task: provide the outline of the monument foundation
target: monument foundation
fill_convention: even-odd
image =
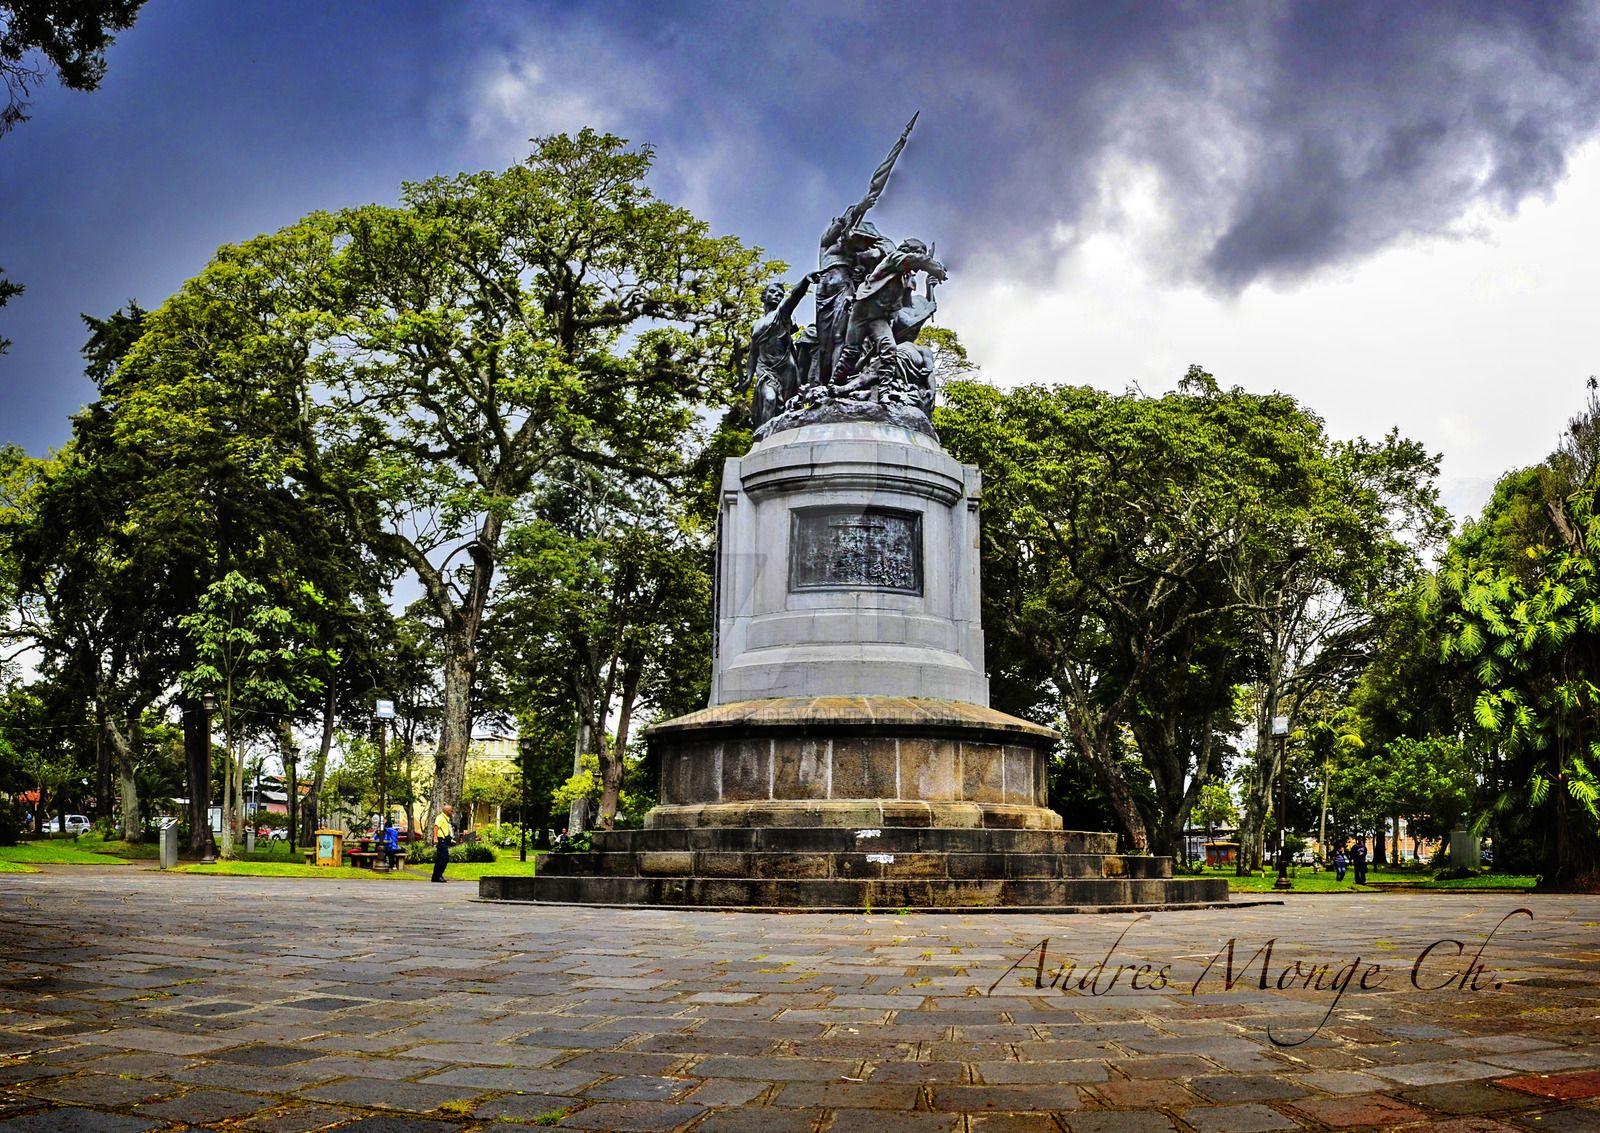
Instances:
[[[777,429],[725,468],[718,542],[713,686],[709,708],[651,726],[646,737],[661,769],[659,800],[640,831],[594,832],[591,852],[550,856],[537,877],[485,877],[480,896],[497,900],[781,908],[955,907],[1105,910],[1226,901],[1225,881],[1172,879],[1169,859],[1117,854],[1113,834],[1062,830],[1061,818],[1046,806],[1048,757],[1060,738],[1053,730],[989,708],[980,617],[977,470],[954,461],[928,434],[883,421],[853,420]]]

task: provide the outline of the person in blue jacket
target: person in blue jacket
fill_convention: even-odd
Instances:
[[[380,843],[385,854],[388,869],[392,871],[396,869],[399,849],[399,833],[392,817],[386,820],[385,825],[380,837]]]

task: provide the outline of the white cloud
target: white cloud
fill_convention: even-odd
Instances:
[[[1007,281],[980,265],[942,291],[942,322],[958,329],[990,378],[1004,385],[1033,381],[1073,381],[1119,390],[1135,384],[1149,393],[1170,389],[1192,361],[1204,364],[1225,384],[1290,393],[1324,416],[1335,434],[1379,436],[1393,426],[1443,454],[1443,490],[1458,517],[1479,508],[1500,473],[1542,459],[1582,400],[1584,378],[1600,370],[1600,320],[1593,266],[1600,260],[1600,141],[1574,152],[1568,175],[1549,200],[1526,204],[1515,217],[1484,207],[1462,221],[1450,236],[1396,245],[1355,265],[1326,272],[1294,285],[1255,284],[1234,298],[1171,279],[1153,266],[1160,242],[1184,239],[1171,228],[1176,211],[1159,207],[1149,176],[1136,165],[1107,164],[1097,217],[1079,243],[1066,245],[1051,282],[1040,288]]]
[[[648,62],[620,54],[613,45],[582,24],[559,36],[549,37],[531,25],[506,27],[495,44],[474,54],[466,68],[471,81],[436,100],[432,115],[439,132],[461,131],[484,161],[507,165],[527,156],[529,138],[559,132],[576,132],[579,128],[617,129],[633,115],[657,108],[660,83]]]

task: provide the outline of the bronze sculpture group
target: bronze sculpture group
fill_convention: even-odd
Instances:
[[[821,236],[818,269],[791,287],[774,282],[763,291],[764,312],[752,329],[744,382],[752,391],[752,425],[762,435],[780,415],[798,425],[829,405],[908,407],[927,419],[933,406],[933,353],[916,340],[937,307],[934,288],[946,278],[945,268],[921,240],[907,239],[895,244],[864,218],[880,196],[917,120],[915,115],[873,176],[866,195],[832,220]],[[813,285],[816,289],[814,322],[797,336],[793,315],[800,300]],[[920,295],[916,286],[916,276],[926,276]]]

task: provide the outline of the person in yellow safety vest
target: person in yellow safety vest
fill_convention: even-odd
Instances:
[[[434,838],[435,848],[432,881],[441,883],[445,881],[444,873],[449,861],[449,850],[453,840],[453,828],[451,820],[453,813],[453,807],[446,803],[434,822]]]

